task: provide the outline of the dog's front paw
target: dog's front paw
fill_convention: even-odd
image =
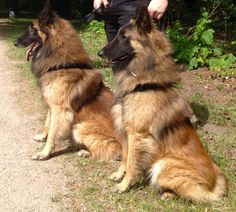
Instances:
[[[119,194],[127,192],[130,188],[129,184],[125,183],[122,181],[122,182],[116,185],[113,190],[115,193],[119,193]]]
[[[164,192],[161,196],[161,198],[160,196],[161,200],[167,200],[172,199],[176,196],[172,193],[168,192]]]
[[[111,180],[116,181],[114,182],[119,182],[124,178],[125,174],[125,172],[118,171],[113,173],[112,173],[109,178]]]
[[[45,154],[42,152],[38,152],[38,153],[34,155],[31,159],[34,160],[45,160],[49,159],[49,154]]]
[[[46,141],[47,136],[43,133],[41,134],[36,134],[33,139],[34,140],[38,142],[42,142]]]
[[[78,152],[78,156],[81,157],[90,157],[91,156],[90,152],[89,152],[85,150],[81,150]]]

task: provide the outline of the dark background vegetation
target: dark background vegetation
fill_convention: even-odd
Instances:
[[[169,0],[168,8],[164,16],[161,21],[165,27],[166,33],[173,43],[174,51],[174,56],[177,63],[186,64],[187,69],[191,70],[206,66],[210,71],[215,71],[219,77],[232,76],[236,77],[236,59],[235,55],[236,51],[236,7],[235,0]],[[73,19],[82,24],[83,17],[93,10],[93,0],[51,0],[52,7],[62,18]],[[35,18],[42,8],[45,3],[45,0],[0,0],[0,17],[8,17],[8,9],[14,10],[16,14],[16,18]],[[95,33],[103,29],[103,24],[95,24],[91,25],[91,30]]]
[[[202,8],[206,8],[207,12],[213,12],[215,22],[214,24],[219,27],[224,27],[222,28],[228,35],[232,36],[233,24],[235,24],[236,16],[236,6],[234,0],[174,0],[169,0],[169,7],[167,12],[165,16],[165,20],[170,24],[175,22],[176,20],[180,20],[185,23],[189,25],[194,25],[198,19],[201,13]],[[92,10],[93,0],[51,0],[54,9],[58,12],[60,16],[67,18],[80,18]],[[7,16],[8,9],[11,8],[16,12],[18,16],[23,17],[30,15],[34,16],[39,13],[43,6],[45,1],[43,0],[0,0],[0,8],[1,14]]]
[[[169,6],[167,11],[163,19],[166,25],[173,25],[177,19],[187,27],[191,27],[194,26],[201,15],[203,8],[208,12],[213,20],[212,27],[219,33],[219,37],[225,40],[232,40],[236,39],[236,5],[234,0],[169,0]],[[43,7],[45,0],[0,0],[0,17],[7,17],[9,8],[13,9],[16,13],[17,17],[35,17]],[[86,14],[92,11],[93,0],[51,0],[54,10],[56,10],[61,17],[72,19],[76,18],[81,19]]]
[[[39,13],[41,9],[42,9],[45,2],[44,0],[1,0],[0,3],[0,10],[3,16],[7,17],[8,13],[8,9],[11,8],[15,11],[18,17],[24,17],[22,18],[31,17],[35,17],[35,15]],[[93,1],[91,0],[59,0],[61,1],[55,0],[51,0],[51,3],[53,7],[53,9],[57,11],[59,15],[65,18],[79,18],[92,10]]]

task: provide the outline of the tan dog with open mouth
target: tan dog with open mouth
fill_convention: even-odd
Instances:
[[[44,160],[49,158],[53,152],[56,143],[61,139],[72,139],[80,148],[79,156],[91,156],[96,159],[103,160],[114,160],[120,158],[121,152],[121,145],[118,136],[114,130],[110,111],[113,99],[110,89],[104,86],[100,72],[91,68],[89,64],[90,60],[83,47],[77,33],[69,22],[58,17],[51,9],[48,0],[44,9],[40,14],[38,19],[33,22],[22,36],[18,38],[15,44],[18,47],[30,47],[27,53],[27,59],[32,58],[32,71],[36,78],[44,99],[49,109],[44,132],[40,135],[36,135],[35,140],[47,140],[44,150],[33,156],[33,160]]]

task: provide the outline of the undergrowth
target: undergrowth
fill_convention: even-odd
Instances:
[[[201,18],[197,22],[195,26],[185,33],[185,29],[179,20],[175,22],[174,26],[167,29],[167,34],[171,40],[173,44],[175,52],[174,51],[176,62],[181,63],[187,63],[190,70],[205,66],[212,70],[216,72],[218,76],[224,77],[229,76],[236,76],[236,57],[231,53],[226,53],[223,47],[215,42],[214,37],[214,29],[211,28],[212,21],[209,16],[209,12],[203,11]]]

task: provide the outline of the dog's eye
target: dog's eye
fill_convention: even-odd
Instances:
[[[122,39],[126,39],[127,37],[125,34],[121,34],[120,36]]]
[[[29,28],[29,32],[32,36],[36,30],[36,29],[32,24]]]
[[[32,34],[33,34],[33,27],[31,25],[29,28],[29,33]]]

